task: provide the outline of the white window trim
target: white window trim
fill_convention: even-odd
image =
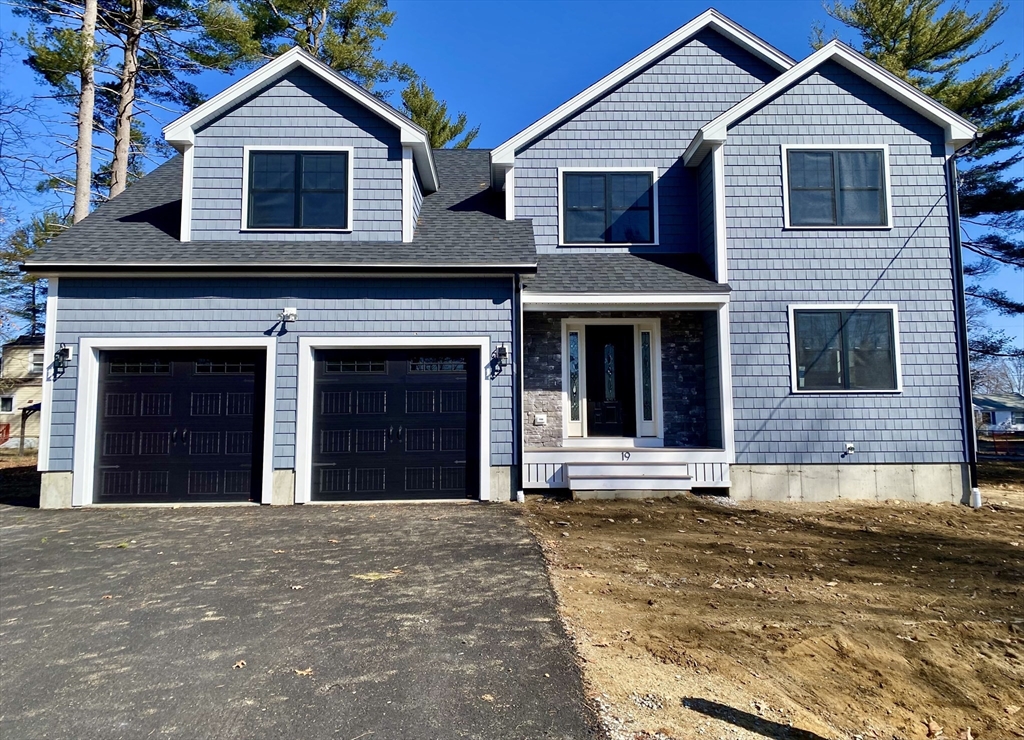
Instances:
[[[790,304],[788,308],[791,393],[801,395],[897,395],[903,393],[900,335],[898,308],[897,304],[839,303],[818,303],[816,304]],[[798,388],[795,327],[795,312],[802,310],[826,310],[838,311],[845,310],[890,311],[892,315],[893,343],[895,358],[895,389],[839,389],[835,390],[807,389]]]
[[[353,220],[355,195],[353,190],[354,178],[354,146],[304,146],[282,145],[243,145],[242,195],[240,231],[251,233],[296,233],[300,234],[317,233],[351,233],[353,229]],[[298,152],[348,153],[347,176],[347,227],[343,229],[313,229],[293,227],[289,228],[266,228],[248,227],[249,169],[250,153],[265,151]]]
[[[46,373],[46,355],[45,350],[34,350],[29,354],[28,375],[35,377],[43,377]],[[38,363],[40,368],[38,371],[35,369]],[[36,357],[41,358],[37,364]]]
[[[664,446],[664,411],[662,381],[661,318],[593,318],[574,316],[561,319],[562,349],[562,434],[563,446],[603,446],[629,444],[636,446]],[[636,428],[639,434],[647,424],[650,434],[641,434],[636,437],[587,437],[586,378],[585,356],[586,350],[585,325],[628,325],[634,327],[634,360]],[[650,331],[652,335],[652,386],[654,419],[646,423],[642,417],[641,357],[640,331]],[[580,422],[570,422],[568,340],[570,331],[579,331],[580,377]]]
[[[311,503],[314,400],[314,349],[374,348],[397,349],[403,348],[454,347],[478,349],[480,353],[480,369],[479,472],[479,501],[490,501],[490,417],[491,395],[490,381],[485,372],[491,353],[491,340],[489,336],[373,336],[321,337],[307,336],[299,338],[299,353],[295,466],[295,503]]]
[[[99,353],[103,350],[128,349],[192,349],[209,348],[232,349],[238,348],[261,349],[266,351],[264,442],[262,468],[261,503],[272,503],[274,443],[274,424],[276,373],[276,338],[221,337],[120,337],[116,338],[83,338],[79,340],[78,376],[74,438],[72,506],[91,506],[94,502],[95,452],[98,419]]]
[[[803,231],[870,231],[891,230],[893,226],[891,172],[889,148],[888,144],[816,144],[781,144],[781,157],[784,213],[784,228],[788,230]],[[885,215],[886,223],[881,225],[851,226],[837,225],[831,226],[813,225],[807,226],[790,224],[790,213],[788,171],[788,154],[789,150],[844,150],[881,151],[883,155],[883,183],[886,208]]]
[[[659,211],[659,187],[660,171],[658,167],[612,167],[569,166],[557,168],[558,245],[568,247],[604,247],[609,248],[639,246],[654,247],[660,245]],[[653,241],[632,243],[628,242],[597,242],[587,243],[581,242],[565,243],[564,236],[563,186],[565,174],[586,172],[611,174],[624,173],[639,173],[652,174],[653,226]]]
[[[11,410],[3,410],[0,404],[0,413],[14,413],[15,410],[14,405],[15,397],[12,395],[2,395],[0,398],[0,402],[10,400],[11,404]]]

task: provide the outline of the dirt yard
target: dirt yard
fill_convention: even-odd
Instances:
[[[731,506],[692,496],[650,502],[570,502],[531,497],[523,518],[545,546],[565,620],[579,647],[590,692],[604,705],[613,738],[689,740],[767,738],[804,740],[945,738],[994,740],[1024,736],[1024,504],[1024,489],[1011,468],[1005,481],[988,485],[986,507],[855,504],[795,505],[756,503]]]

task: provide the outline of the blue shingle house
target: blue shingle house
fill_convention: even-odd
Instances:
[[[432,150],[423,129],[298,48],[273,60],[163,129],[178,154],[39,251],[25,269],[50,279],[39,467],[44,507],[105,503],[249,501],[282,504],[345,500],[510,499],[522,490],[569,489],[580,496],[716,488],[738,498],[814,501],[845,497],[959,502],[971,484],[972,436],[952,155],[977,135],[970,124],[837,41],[797,62],[711,9],[491,151]]]

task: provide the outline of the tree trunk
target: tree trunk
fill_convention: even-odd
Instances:
[[[114,154],[110,192],[111,198],[121,193],[126,188],[131,148],[131,128],[135,98],[136,85],[139,67],[138,59],[143,29],[143,0],[131,0],[129,23],[125,33],[124,56],[121,74],[114,140]]]
[[[95,33],[97,18],[97,0],[85,0],[81,32],[84,50],[80,75],[80,90],[77,116],[76,169],[73,222],[76,223],[88,216],[90,203],[92,170],[92,138],[95,95],[94,54]]]

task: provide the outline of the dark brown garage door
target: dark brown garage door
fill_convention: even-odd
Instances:
[[[465,349],[422,350],[318,350],[315,354],[312,495],[313,500],[419,499],[476,497],[478,485],[479,352]]]
[[[100,353],[96,502],[203,502],[260,500],[266,359],[263,351],[109,351]]]

